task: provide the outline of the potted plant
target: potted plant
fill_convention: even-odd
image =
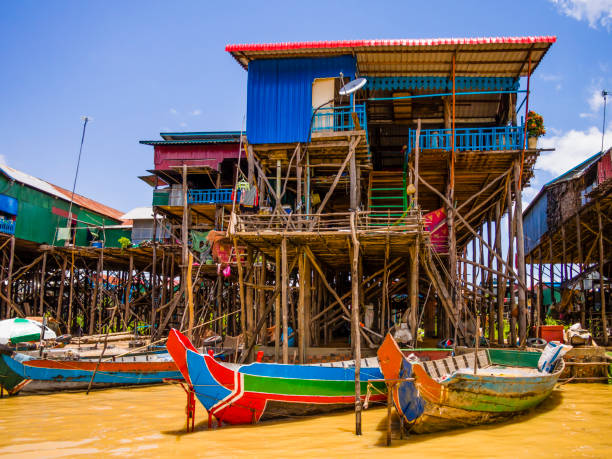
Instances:
[[[543,121],[543,117],[537,113],[533,111],[529,111],[527,117],[526,123],[528,138],[528,148],[533,149],[537,148],[537,139],[541,136],[545,135],[546,132]]]

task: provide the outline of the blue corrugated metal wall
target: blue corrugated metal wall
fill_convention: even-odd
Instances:
[[[303,142],[307,141],[312,111],[312,84],[314,79],[339,76],[340,71],[346,78],[353,79],[356,71],[356,60],[352,55],[326,58],[283,59],[255,60],[249,63],[247,97],[247,132],[248,140],[251,144]]]
[[[547,222],[547,194],[545,191],[538,199],[529,209],[529,210],[525,215],[523,220],[525,248],[525,253],[529,253],[540,241],[541,236],[548,231]]]

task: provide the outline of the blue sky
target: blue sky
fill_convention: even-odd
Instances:
[[[376,38],[415,38],[517,35],[555,35],[559,38],[532,78],[531,107],[543,115],[548,131],[542,143],[558,150],[540,159],[534,188],[525,192],[528,201],[542,184],[601,148],[602,99],[598,95],[604,87],[612,91],[612,0],[516,1],[511,3],[490,1],[366,2],[295,2],[115,1],[23,1],[0,2],[0,83],[2,98],[0,105],[0,161],[69,189],[72,185],[82,124],[81,115],[93,117],[87,133],[77,191],[126,212],[133,207],[151,204],[151,189],[137,178],[153,165],[152,147],[138,144],[141,139],[156,139],[161,131],[240,130],[246,111],[246,73],[223,49],[229,43]],[[612,123],[608,124],[607,146],[612,146]],[[608,119],[612,120],[612,104],[608,105]]]

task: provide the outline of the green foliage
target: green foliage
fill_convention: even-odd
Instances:
[[[546,316],[545,318],[544,325],[549,325],[554,326],[559,325],[563,325],[561,322],[555,319],[550,316]]]
[[[545,135],[546,131],[544,126],[543,117],[537,113],[533,111],[529,111],[527,117],[527,132],[530,137],[539,137]]]
[[[128,248],[131,243],[130,239],[126,237],[122,237],[118,239],[118,241],[122,249]]]

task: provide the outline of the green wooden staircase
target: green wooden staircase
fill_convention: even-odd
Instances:
[[[400,171],[374,171],[370,173],[368,199],[368,211],[385,214],[391,217],[399,217],[403,216],[408,207],[406,191],[406,183],[405,174]]]

